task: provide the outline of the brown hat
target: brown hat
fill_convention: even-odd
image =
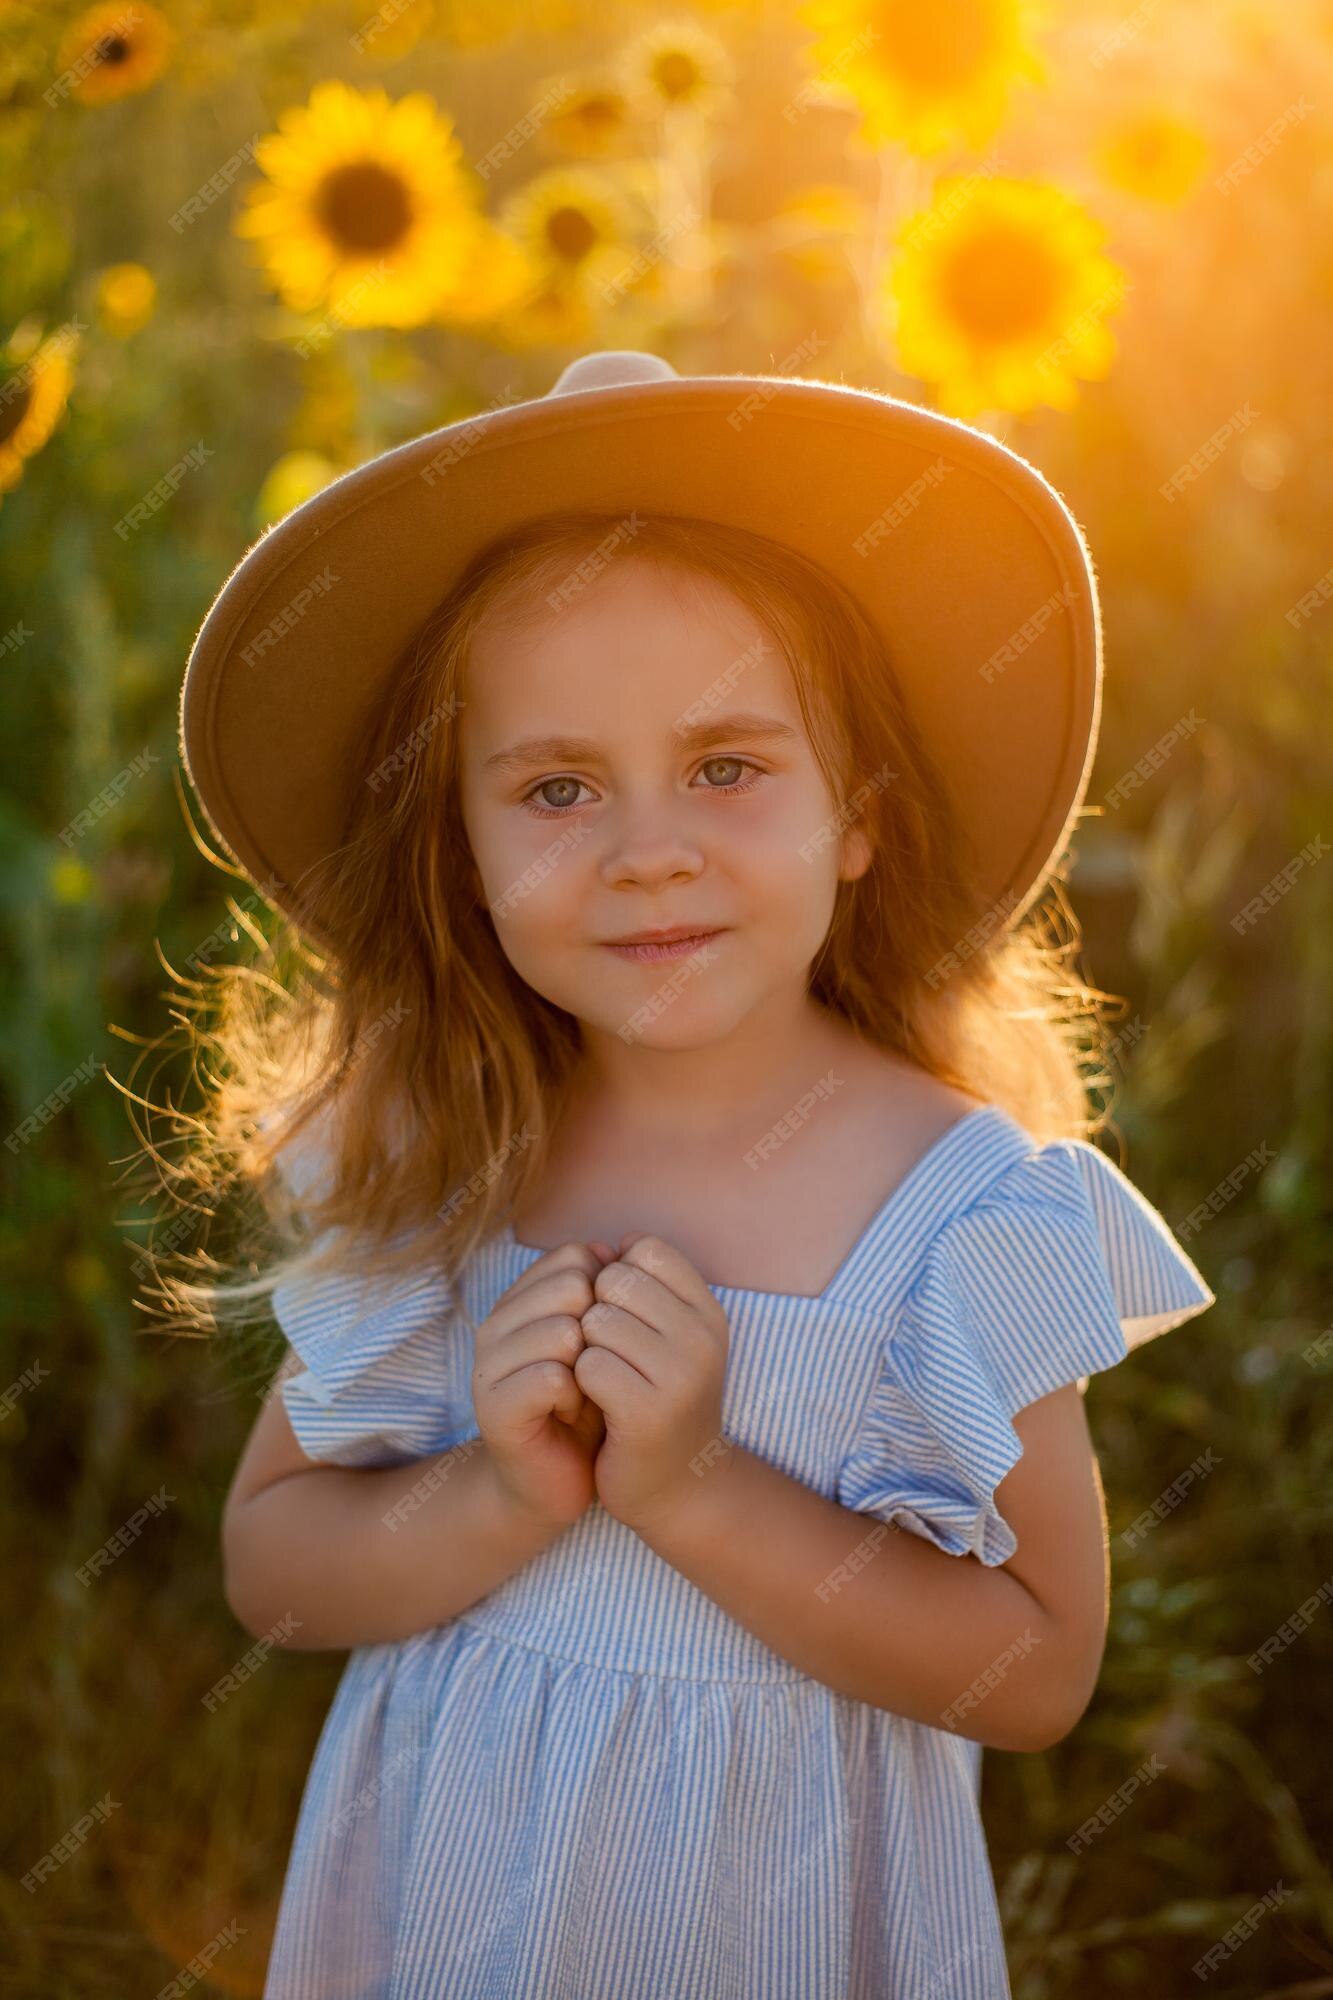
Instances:
[[[239,561],[212,604],[190,653],[181,699],[181,756],[213,833],[245,871],[319,943],[337,949],[302,878],[339,844],[368,721],[407,642],[485,543],[556,507],[689,515],[744,527],[802,551],[850,590],[882,636],[910,715],[943,776],[971,848],[984,934],[1012,925],[1041,891],[1071,832],[1090,774],[1100,709],[1101,625],[1093,566],[1079,526],[1059,494],[1030,462],[979,429],[881,393],[784,375],[683,377],[652,353],[612,350],[576,359],[545,396],[489,410],[400,444],[332,482],[262,535]]]

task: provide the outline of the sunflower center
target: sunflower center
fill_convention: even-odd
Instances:
[[[586,256],[597,240],[597,230],[587,215],[580,209],[570,206],[554,209],[547,219],[546,232],[549,243],[558,255],[572,262],[578,262]]]
[[[31,404],[32,396],[30,376],[22,375],[17,377],[11,377],[0,388],[0,448],[4,445],[20,426]]]
[[[394,248],[405,235],[412,220],[412,208],[407,190],[400,176],[374,161],[357,161],[336,169],[323,178],[316,201],[319,219],[329,236],[341,247],[350,251],[371,253]]]
[[[661,95],[669,100],[676,101],[688,98],[696,91],[700,74],[697,64],[682,51],[665,51],[654,59],[652,68],[655,84]]]
[[[98,63],[114,65],[126,61],[131,53],[130,44],[124,37],[116,35],[108,35],[101,38],[95,46],[94,54]]]
[[[928,9],[910,0],[883,0],[874,13],[875,42],[870,61],[918,87],[942,92],[969,83],[998,52],[995,0],[952,0],[948,8]]]
[[[1061,273],[1047,247],[1026,230],[994,225],[961,245],[948,258],[942,276],[942,288],[947,305],[964,330],[980,340],[995,341],[1015,340],[1053,325],[1061,300]]]

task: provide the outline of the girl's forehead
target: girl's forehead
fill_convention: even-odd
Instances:
[[[469,649],[465,718],[480,727],[534,708],[565,714],[594,706],[600,716],[622,711],[675,718],[683,713],[776,706],[784,714],[799,713],[787,658],[762,620],[731,592],[704,575],[698,590],[683,588],[679,574],[662,577],[650,566],[639,562],[614,573],[595,574],[578,590],[563,584],[550,593],[556,602],[527,603],[517,620],[501,612],[479,628]]]

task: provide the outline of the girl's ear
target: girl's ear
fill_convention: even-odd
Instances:
[[[863,829],[853,828],[844,835],[839,873],[839,880],[853,881],[862,877],[870,865],[873,852],[870,839]]]

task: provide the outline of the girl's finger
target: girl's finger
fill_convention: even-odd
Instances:
[[[666,1347],[661,1335],[628,1312],[614,1305],[599,1301],[584,1316],[583,1330],[586,1347],[610,1351],[655,1387],[661,1382],[666,1354]]]
[[[512,1330],[536,1319],[562,1313],[578,1317],[591,1301],[593,1280],[602,1268],[587,1245],[565,1246],[550,1256],[565,1259],[539,1272],[537,1267],[504,1293],[478,1330],[478,1347],[488,1347]]]
[[[578,1315],[556,1314],[528,1322],[500,1336],[478,1357],[474,1365],[473,1387],[490,1388],[522,1367],[543,1360],[556,1360],[571,1366],[586,1342]]]
[[[492,1387],[491,1396],[494,1415],[508,1427],[554,1413],[567,1423],[576,1422],[583,1406],[584,1394],[568,1366],[550,1359],[530,1363],[507,1376]]]

